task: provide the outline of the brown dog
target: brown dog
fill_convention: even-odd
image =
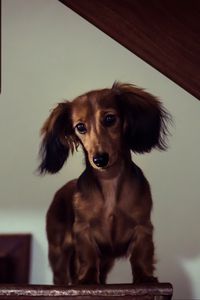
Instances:
[[[43,141],[41,148],[42,161],[40,167],[40,173],[50,172],[55,173],[60,170],[69,155],[69,151],[74,151],[80,143],[85,153],[86,168],[79,178],[71,181],[62,187],[56,194],[47,214],[47,233],[49,245],[49,259],[53,272],[55,284],[67,284],[82,283],[86,284],[99,283],[104,284],[108,273],[112,267],[115,259],[122,256],[130,256],[133,278],[133,282],[143,282],[156,281],[154,274],[154,246],[152,238],[153,228],[150,218],[152,203],[150,187],[140,168],[131,161],[131,151],[138,153],[148,152],[153,148],[166,150],[167,123],[170,119],[169,115],[156,98],[143,90],[129,84],[123,84],[115,82],[111,89],[106,89],[91,91],[78,97],[71,102],[67,101],[59,104],[52,112],[42,128]]]

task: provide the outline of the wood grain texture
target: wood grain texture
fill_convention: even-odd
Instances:
[[[196,97],[200,100],[200,0],[190,0],[186,1],[178,0],[139,0],[70,0],[59,0],[90,22],[138,56]]]
[[[85,300],[93,298],[94,299],[110,299],[108,300],[117,299],[144,299],[154,299],[154,297],[163,297],[161,299],[171,299],[172,294],[173,292],[171,284],[167,283],[160,283],[158,284],[148,284],[134,285],[128,284],[124,285],[105,285],[83,286],[74,286],[66,287],[37,285],[23,286],[10,286],[12,285],[2,286],[0,284],[0,300],[5,299],[69,299],[83,299]]]

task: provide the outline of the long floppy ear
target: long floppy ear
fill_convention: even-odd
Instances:
[[[40,150],[41,163],[38,169],[41,174],[47,172],[51,173],[55,173],[59,171],[62,167],[65,161],[67,160],[70,149],[73,153],[74,147],[77,147],[76,143],[71,122],[71,103],[67,101],[66,102],[60,103],[57,106],[51,113],[47,120],[45,122],[41,130],[41,134],[43,137]]]
[[[141,89],[133,85],[127,84],[122,84],[117,82],[113,85],[112,89],[116,94],[117,100],[119,104],[123,117],[124,122],[125,138],[127,145],[132,151],[140,153],[150,152],[152,148],[157,148],[161,150],[166,150],[167,146],[167,136],[168,134],[167,123],[172,120],[170,115],[164,108],[161,103],[157,98]]]

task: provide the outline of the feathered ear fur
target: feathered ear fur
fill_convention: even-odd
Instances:
[[[120,106],[120,110],[123,114],[125,135],[126,142],[128,147],[134,152],[142,153],[146,152],[150,152],[152,148],[157,148],[164,151],[167,147],[167,136],[168,134],[167,123],[171,121],[171,117],[169,113],[165,110],[161,103],[157,98],[141,89],[133,85],[127,84],[121,84],[117,82],[113,85],[112,89],[116,94],[117,100]]]
[[[41,163],[39,167],[39,171],[41,174],[47,172],[51,173],[55,173],[59,171],[62,167],[65,161],[67,160],[70,149],[73,153],[74,147],[78,146],[73,133],[71,121],[71,103],[67,101],[57,105],[57,107],[53,110],[41,129],[41,134],[43,137],[40,150]]]

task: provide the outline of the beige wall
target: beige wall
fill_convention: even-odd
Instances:
[[[200,189],[200,102],[124,48],[55,0],[2,0],[2,92],[0,96],[0,135],[1,139],[0,154],[0,232],[30,232],[34,235],[31,279],[31,283],[51,283],[51,275],[47,259],[47,246],[45,232],[45,213],[55,191],[68,180],[78,175],[83,168],[81,151],[73,156],[60,173],[54,176],[38,177],[34,172],[38,164],[37,156],[39,145],[39,130],[51,107],[64,98],[71,98],[90,89],[111,86],[114,80],[131,82],[146,88],[150,92],[160,97],[173,115],[175,122],[168,152],[162,153],[155,151],[150,154],[134,157],[135,161],[142,167],[151,184],[154,201],[153,221],[155,226],[155,241],[158,261],[157,272],[161,281],[171,281],[174,285],[175,298],[182,299],[200,298],[199,280],[200,276],[200,241],[199,237]],[[130,282],[130,269],[127,263],[120,262],[110,276],[110,282]]]

